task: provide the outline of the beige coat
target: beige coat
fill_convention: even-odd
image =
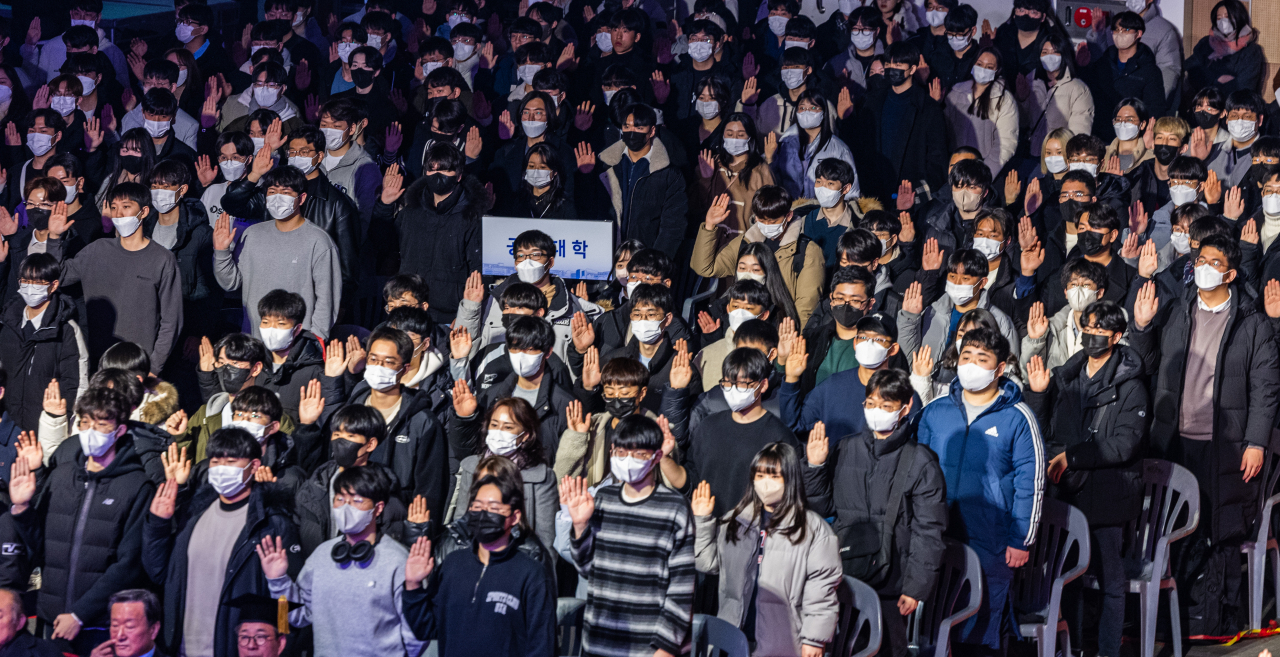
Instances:
[[[1127,173],[1135,168],[1142,162],[1149,159],[1154,159],[1154,152],[1146,149],[1144,141],[1140,136],[1136,141],[1136,146],[1133,152],[1133,160],[1131,166],[1126,169],[1122,169],[1122,173]],[[1118,157],[1120,140],[1114,139],[1108,146],[1102,162],[1099,168],[1100,171],[1105,169],[1107,163],[1113,155]]]
[[[728,194],[730,198],[730,216],[722,225],[729,233],[729,238],[747,230],[750,217],[750,207],[755,194],[761,187],[775,184],[772,171],[769,166],[763,162],[744,177],[740,171],[733,171],[716,163],[716,169],[710,178],[702,178],[699,174],[697,188],[699,197],[690,205],[698,212],[704,213],[715,198],[722,194]]]
[[[1032,130],[1030,145],[1032,155],[1039,157],[1043,143],[1048,134],[1060,128],[1067,128],[1074,135],[1091,133],[1095,111],[1091,92],[1083,80],[1072,78],[1069,70],[1064,69],[1063,77],[1054,87],[1049,87],[1043,80],[1037,79],[1032,83],[1031,92],[1022,109],[1023,130]]]
[[[944,112],[950,133],[950,150],[965,146],[977,148],[994,177],[1016,153],[1019,134],[1019,112],[1015,97],[998,81],[994,82],[990,97],[988,119],[981,119],[967,112],[974,98],[974,80],[967,80],[956,85],[947,95]]]
[[[802,327],[821,301],[824,278],[824,259],[821,248],[815,242],[809,241],[804,256],[803,267],[797,277],[793,265],[797,244],[803,229],[803,221],[796,217],[786,228],[780,240],[780,245],[775,254],[784,284],[794,301]],[[742,240],[749,242],[760,242],[765,239],[758,226],[753,224],[745,233],[731,239],[721,248],[717,250],[719,229],[707,230],[704,222],[700,222],[691,259],[691,268],[700,276],[714,278],[734,276],[737,270],[738,254]]]
[[[595,413],[591,419],[591,434],[570,429],[563,432],[555,457],[554,470],[557,480],[569,475],[585,477],[589,486],[595,486],[610,473],[609,454],[605,451],[607,423],[613,417],[607,413]],[[636,412],[656,421],[658,416],[646,409],[640,408]],[[586,454],[590,450],[585,469],[574,467]],[[675,488],[665,477],[659,467],[658,471],[661,482],[670,487]],[[680,457],[678,451],[672,456],[678,460]]]

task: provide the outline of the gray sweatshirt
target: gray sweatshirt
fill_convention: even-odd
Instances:
[[[88,327],[85,333],[92,363],[107,348],[120,341],[134,342],[148,352],[154,369],[163,367],[182,327],[183,311],[181,280],[175,257],[169,250],[152,240],[140,251],[129,251],[120,246],[119,238],[103,238],[90,243],[73,258],[63,262],[62,286],[81,283],[87,307]],[[47,243],[47,252],[61,261],[65,241],[50,239]]]
[[[288,232],[281,232],[274,221],[266,221],[246,228],[232,249],[214,251],[215,278],[221,287],[229,291],[242,288],[242,298],[252,332],[257,338],[260,318],[257,311],[258,301],[273,289],[283,289],[301,295],[306,302],[307,314],[302,327],[326,339],[338,313],[342,287],[341,270],[336,246],[325,231],[308,221],[298,228]]]
[[[287,595],[288,600],[304,605],[290,613],[290,623],[298,627],[313,626],[315,657],[369,657],[418,656],[425,645],[416,639],[411,628],[403,617],[401,600],[404,586],[404,566],[409,552],[394,540],[384,537],[377,544],[374,555],[367,565],[352,563],[343,567],[334,562],[330,555],[335,543],[346,538],[334,538],[319,545],[306,562],[295,583],[288,577],[268,580],[271,597]]]

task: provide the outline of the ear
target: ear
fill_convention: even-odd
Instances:
[[[250,369],[250,378],[255,377],[262,372],[265,368],[264,364],[259,362],[252,365]]]
[[[760,397],[763,397],[769,389],[769,381],[766,377],[766,379],[762,380],[760,385],[758,389]]]
[[[891,346],[888,351],[888,356],[892,357],[893,356],[900,352],[900,347],[898,343],[894,342]]]
[[[1189,149],[1189,144],[1184,143],[1182,147],[1181,147],[1179,151],[1179,155],[1182,155],[1186,153]]]
[[[185,197],[189,190],[189,185],[182,185],[178,191],[176,196],[180,200]]]
[[[997,379],[1003,375],[1008,364],[1002,361],[997,367],[995,371]]]
[[[379,442],[376,437],[370,437],[367,439],[366,446],[369,448],[367,452],[371,454],[378,446]]]
[[[253,459],[249,465],[248,468],[250,475],[262,466],[261,459]]]
[[[142,207],[139,214],[139,220],[143,220],[149,216],[150,210],[150,204]]]
[[[910,415],[914,400],[914,396],[913,398],[908,400],[902,409],[906,411],[905,415],[908,416]]]
[[[151,640],[155,641],[161,628],[161,622],[153,623],[150,628]]]
[[[304,191],[299,197],[300,201],[299,204],[300,209],[302,205],[304,205],[307,199],[307,195]]]
[[[386,502],[377,502],[373,510],[375,518],[381,516],[385,510]]]
[[[451,68],[455,66],[455,58],[452,57],[445,59],[444,66],[451,67]]]
[[[647,393],[647,386],[642,386],[637,396],[637,404],[643,401]],[[3,388],[0,388],[0,396],[4,395],[3,394]]]
[[[266,436],[270,436],[279,431],[280,427],[280,421],[274,421],[267,425],[264,435]]]
[[[275,657],[280,657],[283,653],[285,651],[288,637],[288,635],[281,634],[277,636],[278,648],[277,656]]]
[[[761,314],[758,319],[767,321],[770,315],[771,311],[772,310],[766,309]]]

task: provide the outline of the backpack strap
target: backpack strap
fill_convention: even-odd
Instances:
[[[796,243],[796,250],[792,262],[793,275],[798,280],[803,270],[807,254],[807,247],[812,240],[808,235],[802,232]]]

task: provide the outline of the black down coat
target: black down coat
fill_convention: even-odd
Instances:
[[[9,303],[0,319],[0,362],[8,375],[8,382],[4,389],[5,406],[12,411],[14,421],[24,430],[37,430],[45,390],[51,379],[57,379],[62,398],[66,400],[75,400],[80,381],[80,362],[83,355],[76,333],[77,329],[73,322],[76,318],[76,308],[73,301],[58,292],[53,292],[41,323],[41,327],[28,336],[21,327],[26,304],[19,296]]]

